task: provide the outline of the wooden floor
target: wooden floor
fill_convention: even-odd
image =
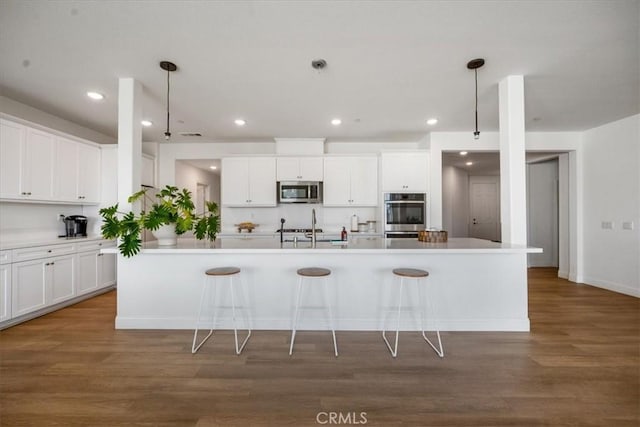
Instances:
[[[329,333],[300,332],[293,357],[288,357],[288,333],[283,331],[255,331],[241,357],[233,353],[233,335],[221,332],[195,355],[190,354],[192,331],[140,331],[114,330],[115,291],[0,332],[0,426],[119,426],[300,426],[329,425],[329,412],[342,413],[336,422],[383,426],[639,426],[640,402],[640,299],[557,279],[553,269],[531,269],[529,282],[531,333],[442,333],[446,357],[440,360],[416,333],[401,334],[398,358],[393,361],[378,333],[338,333],[339,357],[334,357]]]

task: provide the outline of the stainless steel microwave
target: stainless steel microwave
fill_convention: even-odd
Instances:
[[[294,181],[286,182],[278,182],[278,203],[322,203],[322,182],[312,181]]]

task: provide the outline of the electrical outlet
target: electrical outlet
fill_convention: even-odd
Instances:
[[[601,228],[604,229],[613,229],[614,227],[614,223],[611,221],[602,221],[601,224]]]
[[[633,230],[634,228],[634,223],[631,221],[627,221],[629,222],[623,222],[622,224],[622,228],[625,230]]]
[[[58,214],[56,217],[56,221],[64,221],[65,217],[66,216],[62,214]]]

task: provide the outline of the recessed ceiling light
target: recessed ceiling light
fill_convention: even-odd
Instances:
[[[337,126],[341,124],[342,123],[341,119],[337,118],[333,119],[332,118],[331,123],[332,125]]]
[[[210,169],[215,170],[217,169],[217,167],[212,165],[212,166],[209,167]]]
[[[430,125],[434,125],[438,123],[438,119],[434,118],[431,118],[427,120],[427,124]]]
[[[146,127],[152,126],[153,123],[151,121],[147,120],[143,120],[142,119],[141,124]]]
[[[94,100],[100,100],[104,99],[104,95],[100,93],[92,91],[88,91],[90,92],[87,92],[87,96]]]
[[[460,151],[459,155],[460,154],[461,156],[465,156],[469,153],[466,151]]]
[[[468,167],[469,166],[474,165],[472,164],[474,163],[470,161],[465,163]]]
[[[234,123],[238,126],[244,126],[246,123],[247,122],[243,119],[238,119],[234,120]]]

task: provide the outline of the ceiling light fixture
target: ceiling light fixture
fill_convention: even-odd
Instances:
[[[468,167],[469,166],[473,165],[473,162],[469,161],[465,163]]]
[[[341,119],[337,118],[333,119],[332,118],[331,123],[332,125],[337,126],[341,124],[342,123]]]
[[[437,124],[438,123],[438,119],[434,118],[431,118],[427,120],[427,124],[432,126],[433,125]]]
[[[88,91],[86,94],[88,97],[94,100],[102,100],[104,99],[104,95],[100,93],[93,91]]]
[[[479,139],[480,135],[478,128],[478,96],[477,69],[481,67],[485,64],[485,60],[482,58],[479,58],[468,61],[467,68],[474,70],[475,76],[475,126],[474,139]]]
[[[212,170],[216,170],[217,168],[217,167],[212,165],[213,166],[208,167]]]
[[[169,140],[171,136],[170,129],[170,114],[169,103],[170,97],[169,99],[170,91],[170,73],[177,70],[177,66],[173,63],[168,61],[161,61],[160,66],[163,70],[167,71],[167,121],[166,130],[164,134],[166,140]]]
[[[461,151],[458,153],[462,156],[465,156],[469,153],[466,151]]]
[[[234,123],[238,126],[244,126],[246,123],[247,122],[243,119],[238,119],[234,120]]]
[[[142,125],[146,127],[148,127],[152,126],[153,123],[151,121],[147,120],[142,120],[141,122],[141,126]]]

